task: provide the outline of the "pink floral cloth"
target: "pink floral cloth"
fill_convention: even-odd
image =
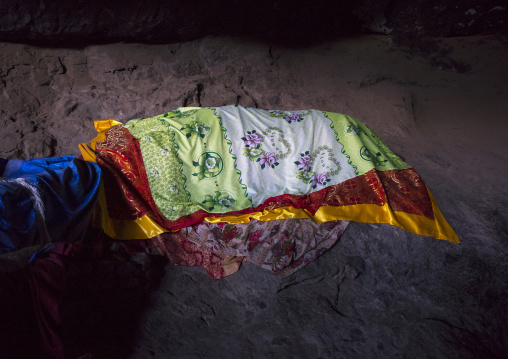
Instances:
[[[184,265],[201,265],[215,279],[221,278],[237,271],[241,263],[246,260],[272,271],[272,273],[280,277],[287,277],[321,255],[337,242],[349,223],[348,221],[334,221],[318,224],[309,219],[286,219],[271,221],[260,221],[252,220],[248,223],[240,224],[212,223],[204,222],[184,228],[177,232],[164,234],[164,240],[168,247],[171,242],[171,253],[186,252],[186,255],[178,256],[177,264]],[[192,251],[187,251],[188,244],[184,246],[187,241],[193,244]],[[216,266],[223,266],[228,263],[226,270],[218,270]],[[199,250],[199,260],[192,260]],[[205,260],[201,258],[216,258],[217,260]],[[175,251],[175,245],[181,249]]]

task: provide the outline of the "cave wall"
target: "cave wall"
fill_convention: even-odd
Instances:
[[[54,1],[40,0],[2,0],[0,4],[0,41],[17,42],[28,42],[44,46],[68,46],[73,47],[99,43],[125,41],[130,42],[163,43],[194,40],[209,35],[233,35],[295,45],[319,41],[335,39],[341,36],[368,32],[391,33],[402,41],[409,42],[416,37],[433,36],[443,37],[482,34],[508,33],[507,12],[506,2],[501,0],[451,0],[447,1],[439,0],[344,0],[340,1],[328,0],[310,2],[305,0],[251,1],[228,0],[218,1],[187,0],[183,1],[170,1],[158,0],[141,2],[133,0],[103,2],[99,0]]]

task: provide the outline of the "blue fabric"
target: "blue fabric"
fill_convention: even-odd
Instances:
[[[2,177],[9,179],[23,178],[35,186],[44,204],[45,224],[47,232],[41,230],[40,218],[36,213],[35,205],[28,191],[17,183],[10,183],[0,182],[0,255],[26,247],[47,243],[49,237],[50,242],[65,241],[77,241],[82,239],[88,227],[99,189],[100,175],[100,169],[96,164],[77,159],[70,156],[45,159],[17,160],[10,160],[6,163]]]

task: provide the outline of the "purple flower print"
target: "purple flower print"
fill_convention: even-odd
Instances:
[[[328,175],[324,173],[320,173],[312,177],[311,181],[311,185],[315,188],[318,185],[324,185],[326,182],[328,178]]]
[[[244,138],[246,139],[244,140],[247,146],[249,146],[253,147],[262,142],[263,140],[263,138],[259,135],[257,133],[253,133],[251,134],[247,134]]]
[[[313,160],[309,155],[304,155],[306,156],[302,156],[298,161],[300,163],[296,166],[300,169],[307,170],[309,170],[312,165],[314,161]]]
[[[287,115],[284,119],[289,123],[293,123],[293,122],[301,120],[300,115],[298,114],[289,114],[291,115]]]
[[[260,165],[261,165],[263,169],[265,165],[270,166],[274,166],[272,165],[276,164],[277,159],[275,153],[269,152],[270,153],[265,153],[260,156],[259,159]]]

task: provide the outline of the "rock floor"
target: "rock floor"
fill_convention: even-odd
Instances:
[[[121,344],[130,347],[130,358],[498,358],[505,358],[508,350],[508,190],[506,186],[508,153],[506,134],[508,130],[508,43],[502,37],[476,37],[437,39],[429,49],[411,53],[395,45],[388,36],[369,35],[302,48],[285,48],[230,38],[205,38],[197,41],[167,45],[116,44],[87,47],[83,49],[46,48],[0,43],[0,156],[8,158],[46,157],[60,155],[79,155],[78,144],[96,137],[92,121],[112,118],[119,121],[152,116],[183,106],[219,106],[233,104],[269,109],[296,110],[312,108],[348,114],[370,125],[393,151],[401,155],[422,175],[443,213],[460,238],[461,245],[416,235],[385,225],[352,223],[338,243],[328,252],[289,278],[280,279],[247,262],[235,275],[213,282],[202,269],[166,265],[160,285],[150,294],[148,307],[139,308],[136,340]]]

